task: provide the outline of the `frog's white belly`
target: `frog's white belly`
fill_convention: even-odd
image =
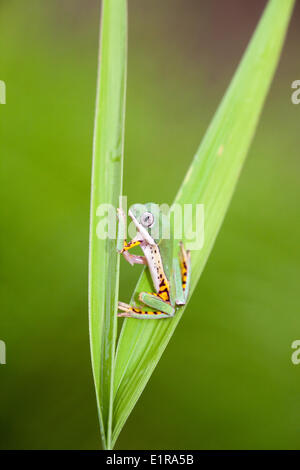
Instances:
[[[161,255],[159,249],[157,245],[141,244],[142,249],[146,258],[147,262],[155,289],[157,293],[159,292],[161,285],[163,279],[166,280],[166,276],[164,271],[163,266]]]

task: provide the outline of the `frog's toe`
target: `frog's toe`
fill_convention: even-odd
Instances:
[[[120,317],[130,317],[132,314],[132,308],[130,305],[119,301],[118,304],[118,310],[121,310],[117,312],[117,316]]]
[[[127,318],[131,317],[131,314],[128,312],[117,312],[117,316],[120,317],[127,317]]]
[[[125,312],[128,312],[132,311],[132,307],[130,305],[119,301],[118,304],[118,309],[119,309]]]

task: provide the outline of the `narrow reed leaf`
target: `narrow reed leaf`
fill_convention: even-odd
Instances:
[[[284,38],[292,10],[294,0],[270,0],[230,85],[194,158],[175,200],[176,204],[205,204],[205,242],[202,250],[192,252],[191,293],[195,289],[222,223],[258,122],[260,113],[278,62]],[[124,424],[150,377],[175,329],[184,311],[183,306],[172,319],[153,321],[126,319],[123,325],[117,351],[114,387],[113,442],[114,444]],[[151,290],[149,278],[144,271],[139,281],[133,297],[139,292]],[[200,304],[197,315],[205,315]]]
[[[103,0],[102,5],[101,35],[99,59],[100,64],[97,82],[97,91],[94,136],[91,203],[90,228],[89,287],[89,316],[91,355],[94,380],[95,384],[102,443],[104,448],[111,448],[112,394],[116,332],[116,308],[118,297],[119,271],[119,256],[116,250],[116,240],[110,239],[100,239],[97,233],[97,228],[101,222],[101,207],[105,204],[110,204],[117,208],[122,187],[125,99],[126,74],[127,32],[127,9],[126,0]]]

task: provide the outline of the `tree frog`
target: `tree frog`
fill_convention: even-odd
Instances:
[[[136,236],[129,242],[126,241],[126,216],[122,209],[118,209],[117,213],[119,221],[117,249],[130,264],[145,264],[149,269],[154,286],[155,292],[140,292],[139,302],[152,309],[150,310],[120,302],[118,304],[118,316],[142,319],[160,319],[173,317],[177,306],[184,305],[188,299],[191,269],[191,260],[190,251],[185,250],[182,242],[178,245],[175,241],[173,235],[170,231],[170,221],[168,216],[162,212],[157,204],[149,203],[145,204],[135,204],[129,209],[128,213],[134,224],[137,232]],[[130,254],[128,250],[139,245],[143,252],[144,256]]]

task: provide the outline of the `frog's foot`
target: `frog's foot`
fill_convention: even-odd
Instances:
[[[118,317],[126,317],[131,318],[146,319],[144,318],[151,319],[156,319],[167,318],[171,316],[161,311],[145,311],[141,309],[132,306],[128,304],[122,302],[118,302],[118,309],[121,311],[118,311]]]
[[[123,251],[123,256],[129,264],[133,265],[136,264],[147,264],[147,262],[145,256],[135,255],[136,254],[131,254],[127,251]]]
[[[131,307],[130,305],[119,301],[118,304],[118,310],[120,310],[117,314],[118,317],[130,317],[134,307]]]
[[[191,255],[190,250],[185,250],[184,246],[182,242],[180,242],[180,250],[179,254],[180,264],[182,283],[182,287],[184,295],[185,303],[184,301],[185,304],[189,293],[190,280],[191,270]]]

